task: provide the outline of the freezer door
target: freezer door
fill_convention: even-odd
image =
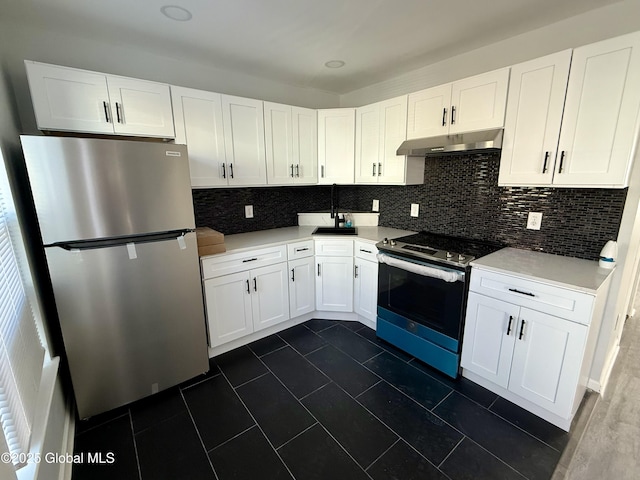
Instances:
[[[195,232],[184,236],[184,244],[176,239],[129,245],[71,251],[58,247],[47,247],[46,252],[79,414],[82,419],[136,400],[184,381],[208,370],[208,357],[202,291],[200,280]]]
[[[195,227],[186,146],[160,143],[64,137],[22,136],[21,140],[44,245],[68,241],[118,237],[191,228]]]

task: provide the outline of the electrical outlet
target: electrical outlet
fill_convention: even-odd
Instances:
[[[253,205],[245,205],[245,218],[254,218]]]
[[[412,203],[411,205],[410,216],[413,217],[418,217],[419,215],[419,204]]]
[[[542,216],[543,214],[540,212],[529,212],[528,215],[527,225],[527,229],[538,230],[540,230],[541,226]]]
[[[379,212],[379,201],[380,200],[374,199],[372,203],[372,211],[375,212]]]

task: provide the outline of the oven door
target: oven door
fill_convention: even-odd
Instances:
[[[398,260],[387,263],[382,260],[379,266],[378,289],[378,306],[393,313],[456,341],[460,339],[466,292],[465,273],[437,266],[420,264]]]

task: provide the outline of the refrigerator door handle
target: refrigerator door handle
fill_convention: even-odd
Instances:
[[[58,247],[68,251],[75,250],[86,250],[132,244],[138,244],[163,241],[182,238],[185,234],[194,231],[190,229],[184,229],[167,232],[161,232],[144,235],[124,237],[104,239],[94,240],[88,240],[72,242],[57,242],[53,244],[45,245],[45,247]],[[180,246],[182,246],[179,240],[178,241]]]

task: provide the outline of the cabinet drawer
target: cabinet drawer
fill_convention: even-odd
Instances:
[[[287,245],[287,254],[288,260],[292,260],[300,258],[305,258],[314,255],[314,244],[313,240],[306,240],[300,242],[292,243]]]
[[[502,300],[586,325],[590,323],[594,299],[592,295],[514,276],[482,270],[477,268],[473,268],[471,274],[470,290],[479,293]]]
[[[378,250],[374,244],[369,243],[356,240],[355,242],[354,240],[355,254],[356,257],[372,261],[377,262],[377,256]]]
[[[219,255],[215,257],[202,260],[202,275],[204,279],[213,278],[228,274],[247,270],[287,261],[286,252],[286,245],[264,248],[246,252],[238,253],[231,253],[224,255]]]
[[[326,240],[315,240],[315,254],[325,256],[353,256],[354,250],[354,245],[352,240],[334,240],[328,239]]]

